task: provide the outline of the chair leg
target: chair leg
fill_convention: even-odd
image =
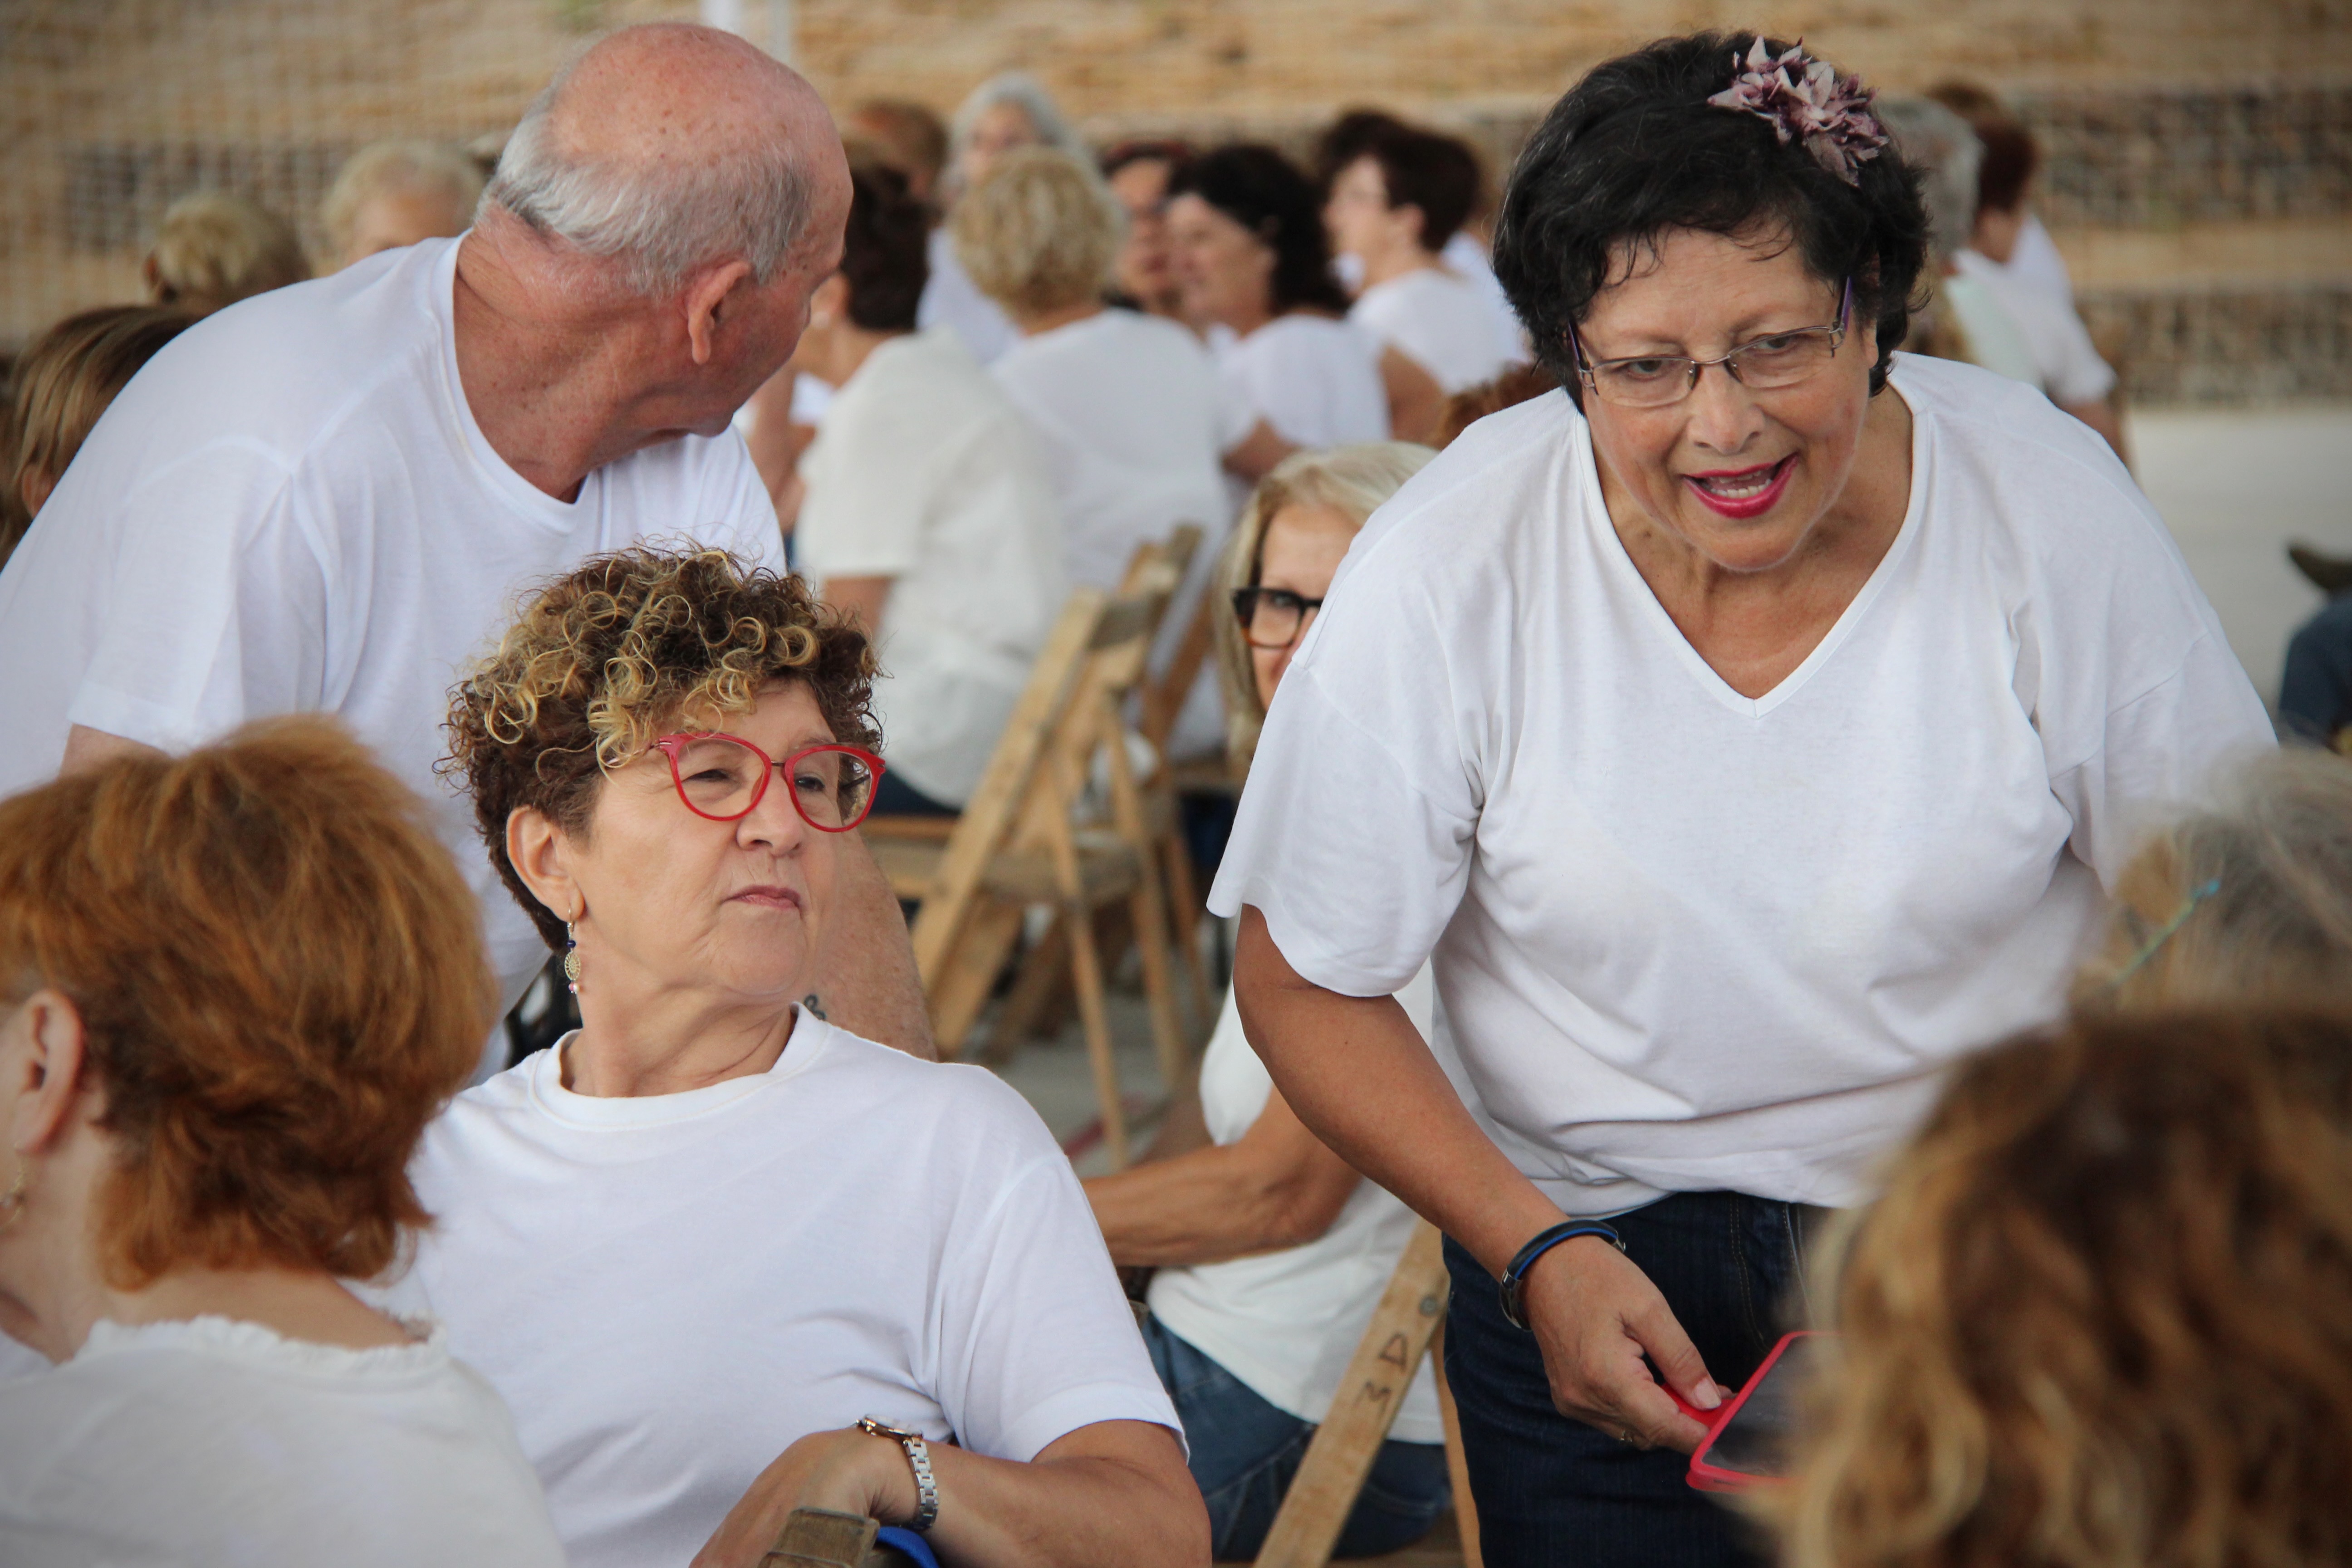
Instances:
[[[1038,942],[1023,959],[1019,973],[999,1013],[982,1059],[993,1066],[1008,1060],[1023,1041],[1053,1032],[1045,1026],[1055,1008],[1055,994],[1068,983],[1069,949],[1065,924],[1057,913]]]
[[[1463,1445],[1458,1411],[1444,1367],[1444,1329],[1442,1323],[1429,1348],[1434,1370],[1455,1519],[1465,1568],[1483,1568],[1478,1520]]]
[[[1162,844],[1175,942],[1197,1028],[1195,1041],[1204,1041],[1213,1030],[1216,1016],[1199,948],[1201,906],[1192,876],[1190,850],[1180,836],[1171,836]]]
[[[961,1059],[973,1026],[1018,936],[1023,914],[1020,907],[989,900],[972,910],[938,976],[926,986],[929,994],[934,1037],[941,1060]]]
[[[1064,909],[1063,921],[1069,932],[1073,974],[1103,1124],[1106,1146],[1112,1172],[1125,1169],[1129,1162],[1129,1142],[1108,1018],[1103,976],[1088,910],[1075,900]]]

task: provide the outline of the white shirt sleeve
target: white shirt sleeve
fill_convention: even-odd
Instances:
[[[1149,1359],[1091,1210],[1066,1157],[1051,1149],[992,1191],[989,1208],[977,1224],[962,1226],[942,1262],[935,1315],[939,1358],[936,1394],[964,1447],[989,1456],[1027,1462],[1055,1440],[1085,1426],[1109,1420],[1139,1420],[1182,1430]]]
[[[937,465],[944,454],[908,442],[897,419],[875,417],[871,403],[861,398],[850,406],[835,406],[802,464],[807,489],[795,527],[795,545],[804,574],[820,588],[827,579],[845,577],[898,577],[914,570],[921,557],[924,528],[935,499]]]
[[[1343,580],[1276,693],[1210,901],[1222,916],[1255,905],[1285,958],[1305,978],[1344,995],[1386,995],[1402,990],[1428,959],[1466,890],[1483,797],[1477,784],[1477,736],[1491,719],[1472,683],[1458,681],[1454,658],[1508,631],[1504,616],[1477,635],[1441,634],[1426,601],[1376,556]]]
[[[718,445],[724,456],[714,463],[705,481],[706,498],[702,510],[709,523],[709,540],[752,563],[780,574],[787,570],[782,532],[772,501],[740,436],[731,435]]]
[[[110,579],[106,584],[92,655],[70,702],[69,721],[170,751],[205,743],[254,718],[327,706],[331,576],[320,552],[330,545],[305,523],[289,471],[256,450],[219,442],[158,471],[123,496]]]

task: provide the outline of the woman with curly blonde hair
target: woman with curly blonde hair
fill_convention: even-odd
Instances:
[[[2352,1562],[2352,1026],[2337,1013],[2240,1009],[2080,1019],[2058,1030],[2019,1038],[1965,1063],[1846,1249],[1832,1342],[1793,1485],[1774,1502],[1787,1568],[2232,1568]]]
[[[427,1134],[414,1179],[442,1221],[390,1294],[446,1322],[452,1342],[509,1400],[573,1568],[688,1562],[752,1568],[795,1506],[838,1508],[925,1531],[950,1565],[1171,1564],[1203,1560],[1202,1508],[1158,1384],[1069,1164],[1026,1102],[983,1068],[924,1062],[828,1024],[814,984],[847,846],[884,770],[870,708],[874,658],[857,622],[813,600],[803,584],[715,552],[638,550],[597,558],[545,587],[451,699],[451,757],[505,884],[567,961],[583,1019],[581,1029],[462,1097]]]
[[[80,1568],[94,1562],[556,1568],[562,1556],[509,1415],[435,1327],[372,1310],[337,1279],[382,1270],[427,1215],[406,1171],[425,1126],[467,1078],[495,1005],[471,896],[416,799],[327,720],[302,717],[258,725],[185,757],[123,759],[0,802],[0,1329],[60,1364],[31,1375],[0,1365],[0,1560],[14,1568]]]

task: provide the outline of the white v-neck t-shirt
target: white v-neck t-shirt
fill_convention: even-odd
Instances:
[[[773,508],[740,435],[672,439],[591,472],[569,504],[537,489],[507,465],[483,437],[458,383],[452,299],[459,240],[430,240],[232,306],[187,329],[137,374],[103,416],[0,577],[0,796],[53,778],[76,723],[174,752],[213,741],[251,720],[299,710],[336,714],[427,806],[480,902],[493,963],[513,1000],[547,959],[544,941],[494,872],[467,800],[436,773],[450,689],[472,658],[495,647],[520,592],[597,553],[655,539],[714,544],[781,572],[784,557]]]
[[[681,1093],[638,1098],[586,1097],[563,1088],[559,1057],[572,1037],[461,1096],[427,1131],[412,1169],[420,1197],[437,1221],[421,1238],[413,1268],[380,1294],[389,1310],[440,1320],[454,1352],[481,1373],[512,1409],[523,1451],[537,1469],[572,1568],[628,1568],[688,1562],[761,1471],[797,1438],[875,1416],[987,1456],[1025,1461],[1065,1435],[1097,1421],[1139,1420],[1179,1429],[1071,1165],[1025,1100],[983,1068],[919,1061],[802,1014],[772,1070]]]
[[[563,1558],[535,1477],[520,1453],[508,1412],[481,1377],[452,1359],[441,1331],[418,1343],[355,1350],[288,1340],[255,1323],[202,1317],[130,1327],[100,1320],[73,1359],[31,1378],[0,1386],[0,1561],[14,1568],[157,1568],[173,1563],[243,1568],[563,1568]]]
[[[2032,390],[1968,365],[1899,355],[1892,379],[1915,416],[1912,488],[1901,531],[1854,600],[1801,666],[1760,700],[1733,691],[1685,640],[1627,555],[1603,509],[1588,427],[1562,393],[1483,419],[1382,506],[1356,541],[1273,704],[1210,904],[1221,915],[1255,905],[1286,958],[1309,981],[1352,996],[1391,994],[1434,954],[1437,1054],[1481,1125],[1568,1214],[1617,1213],[1675,1190],[1732,1189],[1767,1198],[1847,1205],[1867,1195],[1874,1163],[1909,1131],[1955,1057],[2054,1015],[2111,885],[2155,811],[2196,798],[2232,760],[2274,742],[2264,710],[2159,519],[2101,439]]]

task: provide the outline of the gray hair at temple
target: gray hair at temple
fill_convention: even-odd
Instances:
[[[811,180],[782,123],[752,149],[719,149],[694,163],[635,165],[580,159],[560,147],[551,131],[551,112],[573,72],[568,66],[536,97],[504,147],[483,202],[498,205],[540,233],[555,237],[590,256],[617,264],[627,289],[656,299],[677,291],[698,269],[740,258],[761,286],[781,270],[807,230],[814,204]]]
[[[1929,248],[1935,259],[1942,264],[1968,247],[1974,229],[1979,195],[1979,174],[1983,157],[1983,143],[1965,119],[1945,105],[1925,98],[1881,99],[1873,104],[1873,111],[1894,139],[1906,163],[1920,174],[1922,202],[1929,220]]]

